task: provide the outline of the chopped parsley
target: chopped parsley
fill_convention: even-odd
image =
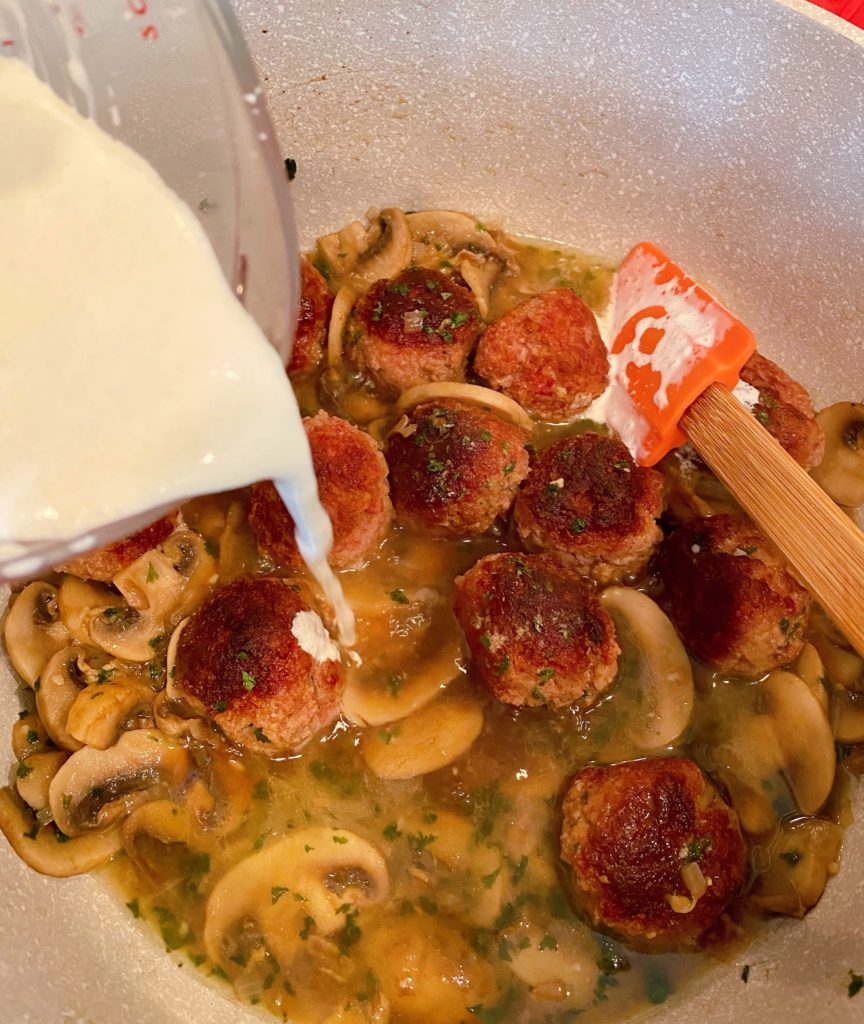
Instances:
[[[406,605],[410,603],[402,588],[397,588],[391,591],[390,591],[388,595],[393,602],[399,604]]]
[[[538,670],[537,675],[541,682],[541,684],[546,682],[555,676],[555,670],[550,667],[546,667]]]
[[[430,455],[427,465],[428,471],[435,473],[441,473],[445,468],[445,463],[435,458]]]
[[[256,784],[253,790],[253,799],[260,800],[266,800],[270,794],[269,784],[264,780],[259,780]]]
[[[479,642],[484,648],[489,649],[491,645],[491,640],[489,636],[485,634],[483,634],[478,637]]]
[[[275,905],[279,900],[283,896],[291,891],[288,887],[279,886],[271,887],[271,905]]]
[[[433,834],[426,834],[420,832],[416,833],[408,833],[407,839],[412,848],[419,853],[424,850],[436,840],[437,836]]]
[[[345,836],[336,834],[332,836],[332,840],[334,844],[344,845],[348,843],[348,838]]]
[[[510,656],[505,654],[501,659],[496,667],[496,674],[500,676],[504,674],[510,668],[511,662]]]
[[[488,874],[481,877],[482,884],[486,889],[490,889],[497,879],[502,869],[502,865],[499,865],[495,870]]]
[[[451,318],[454,327],[457,328],[463,325],[469,318],[469,314],[466,312],[456,312]]]
[[[28,765],[22,761],[17,765],[16,774],[17,778],[22,779],[26,778],[31,774],[33,770],[32,766]]]
[[[211,706],[212,710],[217,713],[225,712],[227,706],[225,700],[216,700]]]
[[[570,532],[576,534],[581,534],[587,528],[587,520],[581,517],[577,517],[570,522],[569,527]]]
[[[245,690],[250,692],[256,687],[256,680],[252,675],[244,670],[242,673],[242,683]]]
[[[396,293],[404,297],[408,295],[409,290],[408,285],[403,282],[401,283],[391,283],[386,289],[391,292]]]
[[[249,652],[245,650],[240,650],[235,653],[235,658],[240,661],[246,661],[249,657]]]
[[[404,681],[404,677],[399,672],[392,672],[388,675],[387,682],[387,690],[390,696],[395,699],[397,698],[402,685]]]
[[[711,835],[707,834],[698,839],[694,839],[689,841],[686,846],[683,859],[688,863],[699,863],[705,854],[710,848],[712,844],[712,840]]]
[[[483,430],[479,436],[481,441],[487,442],[491,442],[492,438],[491,432],[487,430]]]
[[[32,745],[36,744],[39,740],[39,736],[37,731],[30,729],[26,735],[27,742]]]
[[[270,740],[263,731],[262,727],[256,727],[253,729],[253,733],[257,741],[261,743],[270,743]]]
[[[558,950],[558,942],[553,936],[546,934],[540,942],[537,948],[541,951],[549,950],[556,951]]]
[[[665,968],[656,964],[648,964],[644,970],[645,993],[651,1005],[659,1005],[665,1002],[672,992],[672,984]]]
[[[382,831],[382,835],[388,840],[393,841],[402,835],[402,832],[400,831],[396,822],[390,822]]]
[[[133,917],[137,919],[141,917],[141,913],[139,901],[136,897],[130,901],[126,903],[127,908],[129,909],[133,916]]]
[[[541,703],[546,703],[546,696],[539,687],[534,687],[531,691],[531,696],[536,700]]]
[[[155,582],[159,577],[157,572],[151,560],[148,564],[148,570],[146,576],[146,583],[150,584]]]
[[[374,308],[372,313],[371,318],[373,322],[377,322],[381,320],[383,315],[383,304],[379,301]]]
[[[308,915],[304,916],[304,922],[302,930],[298,933],[300,938],[304,940],[308,939],[310,933],[315,924],[314,918]]]

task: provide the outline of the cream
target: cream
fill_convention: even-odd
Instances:
[[[280,359],[228,287],[200,223],[143,159],[64,103],[19,60],[0,59],[0,474],[0,577],[30,574],[58,559],[58,553],[79,552],[106,538],[108,524],[142,525],[154,511],[169,508],[192,495],[222,491],[261,479],[274,479],[295,520],[299,549],[335,607],[343,641],[353,641],[353,619],[326,560],[333,533],[318,500],[310,454],[297,405]]]

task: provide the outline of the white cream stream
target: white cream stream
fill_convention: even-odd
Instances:
[[[58,560],[58,552],[81,551],[106,538],[107,524],[142,525],[154,513],[193,495],[221,491],[262,479],[274,479],[297,525],[297,545],[336,611],[342,642],[353,643],[353,618],[326,560],[332,538],[330,523],[319,502],[309,450],[296,402],[278,356],[229,289],[204,232],[190,210],[173,194],[146,161],[65,104],[19,60],[0,59],[0,537],[0,578],[30,574]]]

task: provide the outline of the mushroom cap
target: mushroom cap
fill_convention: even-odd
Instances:
[[[49,659],[69,643],[68,631],[60,615],[57,587],[42,581],[34,581],[26,586],[13,600],[6,615],[4,625],[4,641],[7,653],[14,669],[27,685],[32,687]]]
[[[213,718],[230,740],[270,757],[280,757],[298,750],[316,733],[334,721],[339,714],[343,675],[337,651],[298,583],[274,577],[237,579],[215,590],[187,622],[177,644],[171,692],[194,702],[201,713]],[[316,636],[310,636],[309,624],[317,624]]]
[[[189,754],[184,747],[155,730],[144,730],[125,732],[115,745],[105,750],[86,747],[79,750],[67,759],[51,782],[49,797],[54,822],[65,835],[73,837],[109,826],[125,815],[137,804],[164,795],[166,791],[178,791],[187,778],[191,765]]]
[[[812,476],[834,501],[841,505],[854,508],[864,504],[864,403],[840,402],[821,410],[815,419],[825,434],[825,448],[823,458],[811,471]]]

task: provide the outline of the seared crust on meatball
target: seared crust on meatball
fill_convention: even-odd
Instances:
[[[662,536],[656,521],[662,511],[663,477],[655,470],[637,466],[621,441],[594,433],[582,433],[560,440],[537,455],[528,478],[516,498],[514,516],[519,535],[528,549],[550,552],[576,570],[605,583],[642,570]]]
[[[632,947],[653,952],[695,945],[716,923],[745,880],[745,849],[736,815],[691,759],[664,758],[582,769],[572,781],[564,799],[561,849],[568,889],[576,905],[594,927],[615,936]]]
[[[500,702],[520,706],[567,706],[578,701],[582,707],[589,707],[614,679],[620,650],[611,618],[578,574],[548,556],[501,553],[483,557],[463,576],[456,579],[454,611],[468,642],[474,675]]]
[[[323,354],[328,322],[333,300],[324,277],[304,256],[300,259],[301,290],[297,326],[287,371],[290,376],[299,375],[313,370],[319,363]]]
[[[128,566],[146,552],[162,544],[175,529],[177,522],[177,513],[173,512],[126,538],[122,539],[90,552],[55,567],[55,571],[62,572],[88,579],[105,582],[111,581],[115,575]]]
[[[390,472],[391,495],[397,520],[404,525],[440,536],[461,537],[483,533],[491,527],[496,517],[508,511],[520,484],[528,472],[528,456],[525,446],[530,438],[529,431],[503,420],[481,406],[450,400],[422,404],[414,409],[405,423],[389,435],[385,452]]]
[[[789,572],[781,556],[749,521],[726,514],[692,520],[672,533],[662,544],[658,561],[670,618],[688,650],[698,659],[716,670],[754,677],[793,660],[801,650],[810,601],[809,594]]]
[[[374,438],[346,421],[322,411],[303,422],[309,441],[321,501],[331,520],[335,540],[328,560],[334,568],[356,567],[364,563],[383,540],[392,519],[392,509],[389,496],[387,465]],[[288,566],[300,566],[302,562],[294,538],[294,522],[271,482],[253,484],[250,495],[249,522],[261,550],[276,562]]]
[[[798,463],[807,470],[820,463],[824,452],[824,433],[816,421],[812,401],[807,390],[769,359],[755,352],[741,370],[741,379],[759,391],[759,400],[752,411],[756,417]]]
[[[605,390],[609,371],[608,357],[592,310],[571,289],[559,288],[531,297],[506,313],[489,327],[479,343],[473,368],[495,388],[504,392],[533,414],[544,420],[563,421],[572,419]]]
[[[354,308],[346,333],[349,354],[354,361],[371,376],[382,392],[392,396],[418,384],[437,381],[463,381],[468,358],[482,328],[482,320],[471,293],[438,270],[410,268],[393,279],[377,281]]]
[[[239,578],[213,591],[182,629],[177,647],[172,687],[196,703],[218,724],[229,740],[270,757],[282,757],[297,750],[338,716],[341,702],[342,670],[334,644],[331,657],[319,660],[303,649],[295,633],[308,636],[310,622],[326,643],[323,625],[307,602],[301,584],[277,578]]]

